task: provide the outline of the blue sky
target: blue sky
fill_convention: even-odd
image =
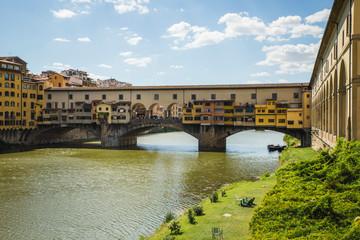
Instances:
[[[333,1],[327,0],[148,0],[1,0],[1,12],[0,19],[2,31],[0,42],[0,56],[19,56],[28,62],[28,67],[32,73],[38,74],[46,70],[59,71],[70,68],[86,71],[94,78],[106,79],[111,77],[137,85],[237,84],[264,83],[308,82],[321,39]]]

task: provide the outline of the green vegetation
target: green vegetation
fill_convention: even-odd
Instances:
[[[175,237],[176,240],[190,240],[194,239],[199,240],[212,239],[212,227],[220,227],[223,231],[224,239],[231,239],[238,240],[250,238],[249,224],[255,208],[246,207],[242,207],[235,203],[235,194],[242,197],[255,197],[255,204],[259,204],[261,199],[267,191],[269,191],[275,183],[275,176],[272,176],[262,181],[254,182],[240,182],[232,184],[222,189],[226,190],[226,196],[222,197],[221,194],[221,189],[217,192],[219,196],[217,203],[211,203],[209,198],[203,200],[200,205],[204,211],[201,214],[196,216],[196,224],[189,223],[187,212],[177,220],[181,227],[180,235],[171,235],[171,237]],[[147,239],[156,240],[171,239],[170,236],[171,231],[168,227],[168,224],[164,224],[157,230],[158,231]],[[229,214],[232,216],[224,216],[224,214]],[[195,212],[196,205],[192,210]]]
[[[286,144],[288,147],[292,147],[299,146],[301,145],[301,141],[300,140],[296,138],[286,134],[285,136],[284,134],[283,140]]]
[[[312,153],[304,149],[287,149],[281,157],[282,163],[290,162],[277,171],[277,181],[275,187],[269,191],[262,202],[262,206],[256,209],[255,213],[250,223],[250,227],[253,239],[360,239],[360,228],[359,224],[360,208],[360,142],[340,140],[331,154],[329,150],[320,151],[316,156],[311,158]],[[305,159],[300,161],[297,159]]]

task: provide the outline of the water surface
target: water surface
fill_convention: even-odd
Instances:
[[[282,134],[269,131],[263,132],[247,131],[228,138],[227,153],[209,152],[197,152],[197,140],[182,132],[147,135],[138,138],[138,145],[142,150],[122,150],[90,148],[47,148],[15,153],[0,154],[0,239],[139,239],[139,235],[150,235],[163,222],[165,214],[170,211],[178,213],[198,202],[223,184],[241,180],[253,180],[267,171],[273,172],[277,166],[278,153],[267,153],[266,144],[282,144]],[[88,146],[94,146],[98,143],[92,143]]]

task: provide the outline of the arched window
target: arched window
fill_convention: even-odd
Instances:
[[[9,101],[5,101],[5,106],[9,106]]]
[[[11,118],[15,118],[15,112],[11,112],[10,116]]]
[[[41,91],[43,90],[43,86],[40,85],[39,88],[40,92]]]
[[[9,83],[7,81],[5,84],[5,87],[9,88]]]
[[[12,100],[10,104],[12,108],[13,107],[15,106],[15,102],[13,101]]]
[[[5,119],[8,118],[9,118],[9,112],[6,111],[5,114]]]
[[[7,91],[5,91],[5,96],[9,96],[9,92]]]
[[[5,80],[9,80],[9,74],[7,73],[5,73]]]
[[[10,96],[13,97],[15,97],[15,93],[13,92],[11,92]]]
[[[15,84],[13,83],[11,83],[11,88],[15,88]]]
[[[11,81],[15,81],[15,75],[13,74],[11,74]]]

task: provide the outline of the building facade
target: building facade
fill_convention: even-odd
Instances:
[[[336,145],[336,140],[342,137],[349,140],[360,140],[360,31],[360,0],[335,0],[327,24],[320,46],[314,67],[310,82],[310,86],[312,90],[312,140],[314,148],[320,148],[332,146]]]

